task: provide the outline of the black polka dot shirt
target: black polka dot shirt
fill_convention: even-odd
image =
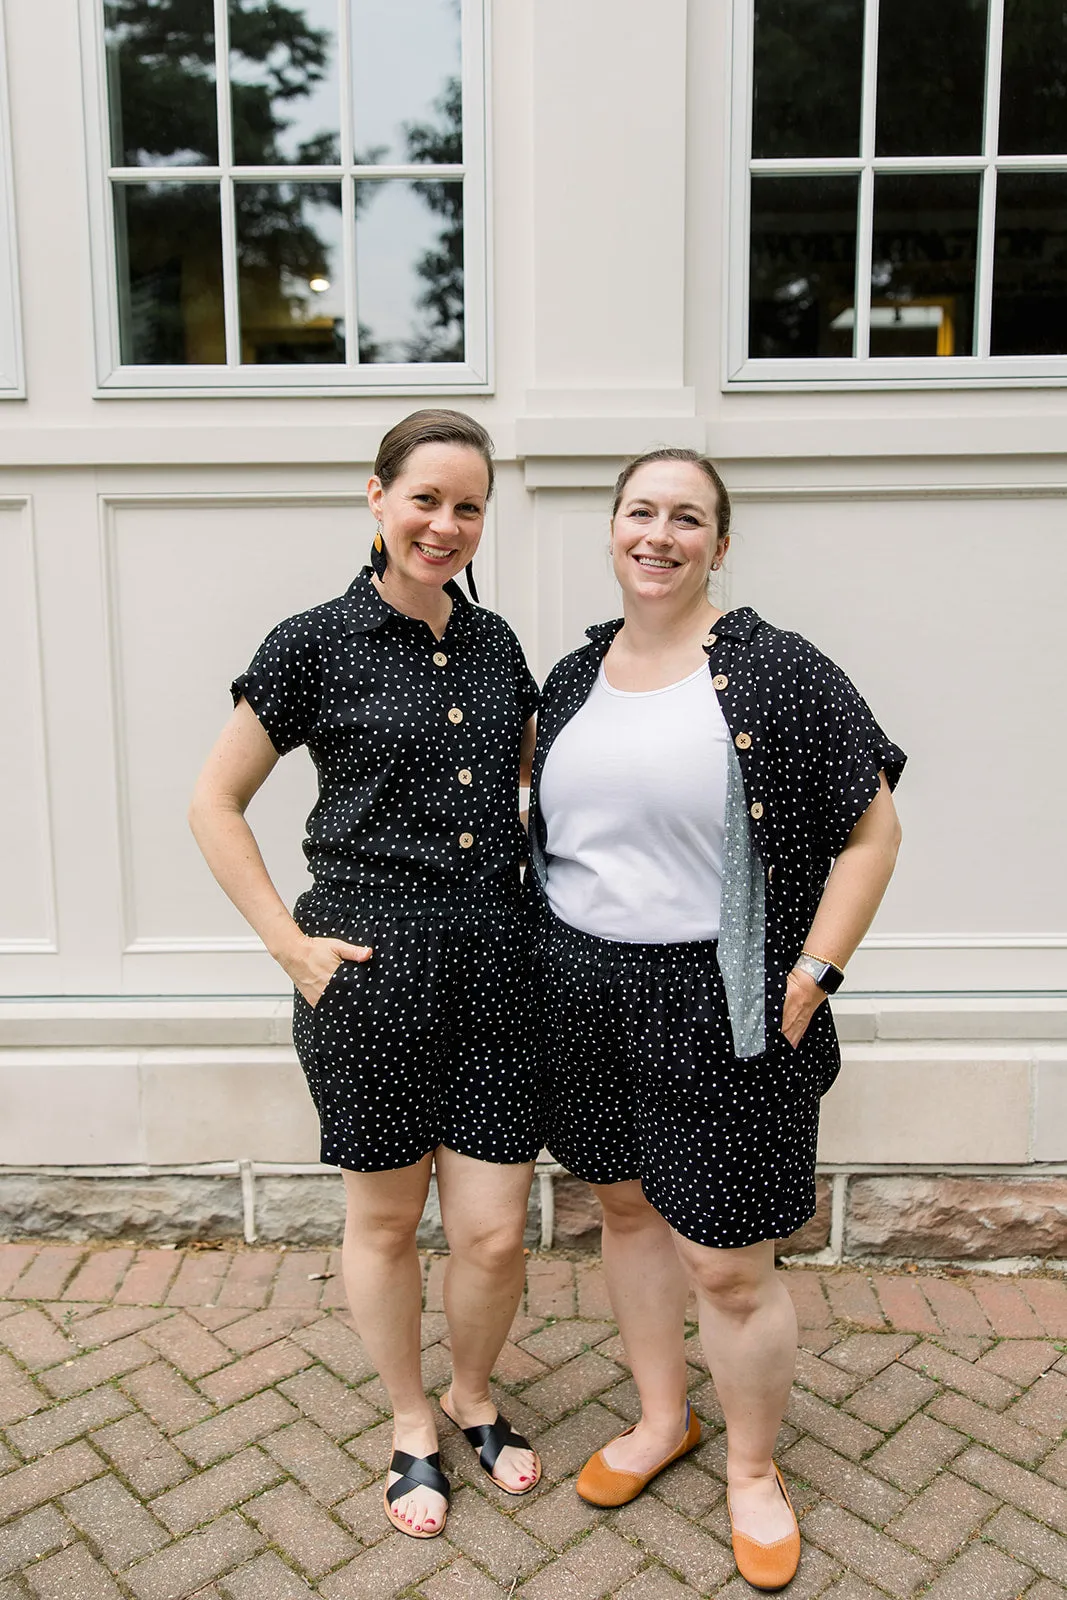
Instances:
[[[843,671],[799,634],[775,628],[747,607],[728,612],[715,623],[705,645],[712,680],[730,734],[743,785],[740,811],[748,825],[745,839],[731,839],[728,813],[726,878],[735,860],[741,877],[751,862],[759,875],[758,894],[744,896],[745,938],[758,1005],[762,990],[765,1032],[771,1036],[780,1030],[787,975],[802,950],[833,861],[878,790],[880,769],[895,788],[907,757],[881,730],[865,701]],[[558,662],[544,684],[530,800],[531,883],[544,882],[546,834],[539,807],[539,784],[546,756],[557,734],[585,702],[610,643],[623,624],[621,619],[587,629],[591,642]],[[730,941],[728,882],[724,882],[723,926],[719,947]],[[831,1027],[828,1015],[809,1031],[813,1040]]]
[[[280,755],[306,743],[318,774],[319,798],[308,819],[304,851],[317,884],[357,884],[381,897],[449,907],[479,891],[513,892],[527,844],[518,819],[519,752],[523,726],[537,709],[538,692],[515,634],[499,615],[472,605],[452,582],[445,587],[454,605],[444,636],[438,641],[427,623],[397,613],[379,594],[366,567],[342,596],[278,624],[232,687],[234,703],[246,698]]]

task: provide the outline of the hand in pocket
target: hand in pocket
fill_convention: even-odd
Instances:
[[[306,937],[291,959],[282,962],[294,985],[312,1008],[316,1007],[333,977],[345,961],[366,962],[374,955],[370,946],[356,945],[334,938]]]

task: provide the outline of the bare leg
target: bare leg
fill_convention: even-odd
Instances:
[[[702,1343],[727,1424],[727,1470],[732,1516],[737,1530],[769,1544],[792,1533],[793,1520],[778,1488],[772,1464],[773,1449],[789,1397],[796,1361],[797,1327],[792,1301],[774,1269],[774,1242],[766,1241],[740,1249],[713,1249],[674,1234],[677,1251],[692,1280],[698,1300]]]
[[[346,1291],[356,1327],[388,1393],[393,1410],[396,1446],[414,1456],[427,1456],[437,1450],[437,1436],[431,1408],[422,1385],[420,1327],[422,1298],[421,1273],[416,1246],[416,1232],[428,1189],[432,1160],[429,1154],[413,1166],[377,1173],[344,1172],[347,1202],[343,1263]],[[394,1519],[420,1531],[439,1528],[446,1509],[442,1496],[421,1487],[397,1500],[391,1509]],[[398,1473],[389,1473],[388,1485],[397,1481]]]
[[[639,1180],[594,1186],[604,1212],[602,1254],[609,1295],[641,1400],[641,1417],[633,1432],[610,1443],[603,1452],[610,1467],[640,1473],[648,1471],[679,1445],[686,1428],[686,1366],[684,1350],[684,1314],[687,1295],[686,1278],[675,1251],[671,1229],[644,1197]]]
[[[493,1423],[498,1412],[489,1392],[490,1375],[518,1309],[525,1273],[523,1237],[534,1164],[505,1165],[474,1160],[440,1145],[435,1157],[443,1224],[451,1252],[445,1269],[444,1302],[451,1338],[453,1379],[444,1401],[464,1428]],[[493,1474],[514,1491],[532,1487],[537,1471],[532,1452],[507,1448],[500,1453]]]

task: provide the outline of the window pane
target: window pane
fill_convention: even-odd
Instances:
[[[350,0],[352,19],[354,141],[357,161],[364,164],[420,162],[455,163],[462,161],[460,0]]]
[[[752,182],[752,218],[750,308],[750,355],[755,358],[851,356],[852,352],[852,310],[854,299],[858,180],[853,177],[754,178]]]
[[[754,88],[752,152],[754,158],[855,155],[859,152],[863,22],[863,0],[756,0],[754,31]]]
[[[360,361],[365,362],[454,362],[464,360],[463,281],[463,190],[461,182],[391,180],[357,184],[357,269]]]
[[[1067,154],[1067,6],[1060,0],[1005,0],[999,150],[1006,154]]]
[[[987,14],[985,0],[881,0],[879,21],[876,132],[876,155],[932,155],[981,154],[982,147]]]
[[[212,0],[163,0],[153,5],[143,0],[117,0],[104,6],[112,161],[117,166],[214,165],[218,160],[214,25]]]
[[[920,175],[879,175],[875,177],[872,264],[870,355],[876,357],[970,356],[973,352],[975,267],[980,175]]]
[[[279,5],[276,0],[228,0],[234,160],[242,165],[337,164],[340,160],[338,21],[337,0],[301,0],[300,5]]]
[[[219,184],[213,183],[161,183],[115,185],[115,210],[119,296],[121,357],[123,364],[156,365],[224,364],[225,353]]]
[[[1001,172],[998,176],[991,349],[993,355],[1029,354],[1042,355],[1067,353],[1067,172],[1031,174]]]
[[[343,257],[340,183],[235,184],[235,195],[242,364],[336,363],[345,361]]]

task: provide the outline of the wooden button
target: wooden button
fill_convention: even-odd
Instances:
[[[460,835],[459,842],[461,848],[468,849],[473,845],[474,841],[473,835],[469,833],[464,833]]]
[[[435,665],[439,667],[444,667],[447,663],[448,658],[442,651],[436,651],[432,658]]]
[[[763,817],[764,808],[761,802],[755,802],[750,808],[750,814],[754,820],[758,820]]]
[[[750,749],[752,742],[751,736],[746,732],[740,732],[735,739],[735,743],[738,748],[742,750]]]
[[[717,643],[718,637],[714,632],[710,632],[705,641],[705,648],[711,648]]]
[[[472,775],[471,770],[463,769],[458,772],[458,781],[463,785],[469,785],[472,781]]]
[[[719,673],[713,677],[713,687],[717,690],[722,690],[726,688],[728,684],[728,677],[724,674]]]
[[[448,711],[448,720],[453,724],[457,725],[463,721],[464,714],[461,709],[454,707]]]

